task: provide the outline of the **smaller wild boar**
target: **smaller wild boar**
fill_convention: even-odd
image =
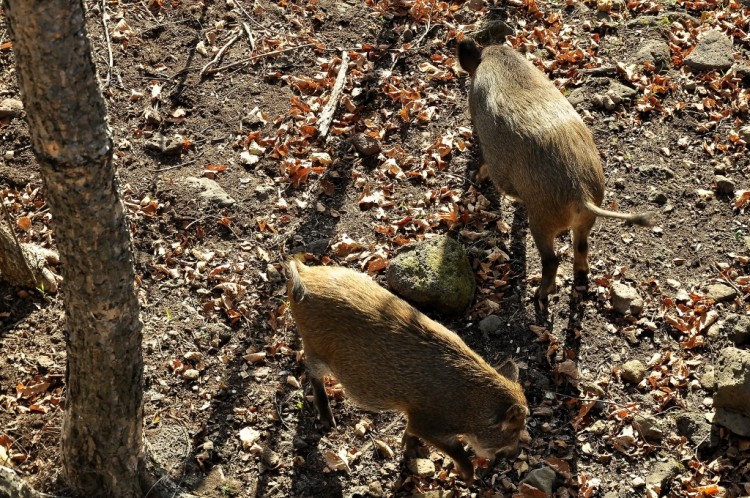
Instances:
[[[455,334],[380,286],[367,276],[343,267],[308,267],[295,259],[287,263],[288,277],[287,290],[292,312],[302,339],[306,365],[313,389],[314,403],[324,427],[336,427],[323,383],[323,376],[331,372],[343,386],[348,397],[364,409],[375,411],[399,411],[406,414],[407,424],[403,441],[408,454],[416,449],[419,438],[435,446],[453,459],[464,481],[470,484],[474,475],[472,464],[457,435],[463,435],[478,455],[488,458],[517,455],[520,434],[528,413],[527,402],[518,380],[518,367],[509,359],[496,371]]]
[[[555,279],[559,262],[554,249],[554,238],[572,226],[574,255],[574,282],[577,288],[585,288],[588,282],[588,236],[598,216],[623,219],[630,223],[645,226],[653,225],[651,213],[632,214],[609,211],[600,207],[604,197],[605,180],[599,154],[591,133],[573,107],[542,71],[509,46],[494,45],[480,50],[472,40],[465,40],[459,43],[457,54],[460,66],[472,76],[469,97],[470,112],[490,178],[498,190],[526,203],[529,219],[529,227],[542,259],[542,278],[536,297],[545,304],[549,294],[555,292]]]

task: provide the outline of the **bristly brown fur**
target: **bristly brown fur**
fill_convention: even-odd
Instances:
[[[543,304],[555,289],[555,278],[559,261],[554,251],[554,238],[572,227],[573,235],[575,282],[577,287],[586,286],[588,278],[588,236],[598,216],[618,218],[633,224],[651,226],[654,217],[648,213],[620,213],[601,209],[605,180],[598,152],[591,133],[573,107],[548,78],[523,56],[508,46],[494,45],[481,50],[470,40],[459,43],[458,58],[463,68],[472,75],[469,102],[472,118],[491,179],[499,190],[524,202],[527,206],[530,230],[542,257],[542,280],[536,294]]]
[[[363,408],[375,411],[395,410],[407,414],[407,449],[414,444],[415,438],[420,437],[445,452],[454,459],[465,480],[473,480],[473,467],[456,435],[460,434],[477,443],[476,452],[491,456],[498,450],[509,451],[515,449],[528,412],[526,399],[517,378],[518,370],[510,360],[502,367],[503,375],[491,367],[455,334],[381,287],[366,275],[342,267],[308,267],[297,261],[289,261],[288,293],[292,312],[304,346],[306,362],[314,392],[315,405],[324,425],[335,426],[322,381],[324,375],[332,372],[344,387],[347,395]]]

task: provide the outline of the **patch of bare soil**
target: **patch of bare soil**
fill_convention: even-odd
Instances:
[[[201,496],[406,496],[443,489],[455,496],[543,496],[520,483],[534,468],[555,469],[554,496],[737,496],[750,494],[750,442],[717,427],[718,442],[704,450],[675,430],[675,415],[687,410],[710,416],[712,398],[704,377],[722,348],[732,343],[726,333],[703,326],[710,311],[721,319],[749,312],[747,189],[750,181],[747,145],[749,13],[737,0],[654,2],[646,0],[462,2],[366,0],[228,0],[224,2],[87,2],[90,38],[108,108],[116,149],[115,158],[132,227],[144,327],[146,435],[153,465],[187,492]],[[282,262],[301,249],[321,263],[343,264],[370,273],[382,284],[384,267],[400,246],[444,232],[467,246],[479,286],[474,305],[459,319],[424,310],[453,329],[491,363],[511,354],[518,361],[532,412],[522,456],[481,470],[482,478],[469,488],[455,476],[450,459],[431,449],[435,475],[416,477],[400,459],[401,416],[362,412],[334,384],[330,388],[339,429],[324,434],[316,426],[296,333],[287,309]],[[658,225],[649,230],[601,220],[591,234],[591,286],[585,296],[572,293],[572,251],[568,235],[557,240],[562,261],[557,290],[545,315],[534,308],[533,292],[540,276],[539,256],[528,233],[525,209],[473,179],[480,162],[466,109],[467,76],[459,72],[453,55],[457,39],[500,19],[514,30],[508,41],[528,54],[572,100],[594,133],[608,177],[605,207],[627,211],[656,210]],[[0,447],[12,457],[10,465],[40,490],[62,494],[58,445],[65,392],[64,319],[60,295],[0,287]],[[0,116],[0,189],[21,240],[54,248],[54,230],[23,119]],[[693,70],[684,61],[704,31],[716,29],[732,39],[731,69]],[[0,99],[18,99],[12,53],[5,26],[0,19]],[[317,125],[341,68],[342,52],[348,56],[343,89],[328,137],[319,137]],[[643,300],[640,316],[615,312],[610,295],[615,281],[634,287]],[[221,205],[203,198],[186,177],[212,178],[235,202]],[[623,363],[641,360],[646,377],[636,384],[622,380]],[[723,281],[736,295],[721,304],[706,296],[707,285]],[[665,59],[642,59],[640,50],[652,41],[667,49]],[[482,333],[478,323],[491,313],[500,317],[500,328]],[[638,417],[644,417],[661,432],[646,437]],[[613,82],[627,86],[633,93],[615,98]],[[728,177],[733,188],[717,188],[717,175]],[[368,151],[363,136],[377,145]]]

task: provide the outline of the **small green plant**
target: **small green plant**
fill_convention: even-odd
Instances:
[[[229,497],[239,496],[239,490],[237,485],[233,483],[223,484],[220,489],[222,496]]]
[[[168,321],[170,322],[173,320],[173,316],[170,310],[165,308],[164,310]]]

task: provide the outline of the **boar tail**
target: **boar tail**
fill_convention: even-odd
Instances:
[[[601,208],[592,202],[586,200],[585,204],[585,208],[590,212],[598,216],[625,220],[629,224],[633,224],[648,227],[653,226],[655,222],[653,213],[648,212],[640,213],[624,213],[606,210]]]
[[[477,68],[481,61],[481,51],[473,40],[469,39],[465,39],[458,44],[457,55],[461,68],[473,76]]]
[[[295,257],[287,262],[286,267],[288,275],[288,295],[293,301],[298,303],[302,301],[307,294],[307,290],[300,276],[299,267],[305,265]]]

